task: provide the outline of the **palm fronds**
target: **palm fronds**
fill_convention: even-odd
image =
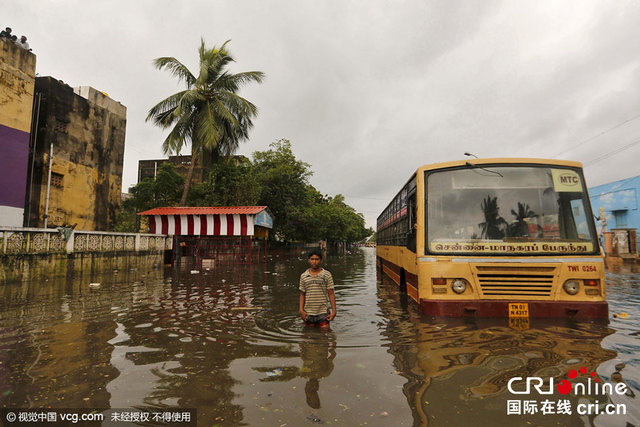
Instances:
[[[163,143],[163,151],[167,154],[180,152],[187,144],[191,144],[193,168],[198,155],[204,151],[210,151],[222,156],[232,155],[238,148],[240,142],[248,139],[249,130],[253,125],[252,118],[256,116],[258,111],[256,106],[237,94],[241,87],[251,82],[262,83],[265,74],[258,71],[250,71],[233,74],[226,69],[234,60],[227,48],[228,40],[219,47],[207,48],[202,38],[198,51],[200,62],[197,77],[187,67],[174,57],[163,57],[155,59],[153,63],[156,68],[166,70],[186,83],[187,89],[171,95],[158,103],[149,110],[146,120],[164,129],[173,127]],[[188,179],[184,190],[188,191]],[[183,203],[186,198],[185,192]]]

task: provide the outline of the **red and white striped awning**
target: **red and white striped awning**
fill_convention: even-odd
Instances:
[[[256,225],[271,228],[264,220],[265,216],[272,224],[272,218],[266,206],[240,206],[236,207],[188,207],[156,208],[138,214],[145,215],[149,218],[149,230],[150,234],[174,235],[230,236],[254,236]],[[255,217],[259,217],[257,222]]]

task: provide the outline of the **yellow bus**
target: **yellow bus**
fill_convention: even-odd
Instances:
[[[456,161],[422,166],[410,178],[377,219],[377,266],[417,303],[421,311],[429,315],[460,317],[469,316],[522,318],[543,317],[608,318],[608,307],[605,297],[604,264],[594,220],[580,162],[554,160],[494,158]]]

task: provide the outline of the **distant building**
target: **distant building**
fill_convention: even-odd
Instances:
[[[596,217],[599,215],[599,211],[602,206],[607,218],[607,230],[628,228],[637,230],[640,226],[640,211],[638,208],[638,195],[640,191],[640,176],[637,176],[594,187],[589,190],[592,208]]]
[[[168,163],[172,165],[177,173],[186,178],[191,164],[192,155],[182,155],[178,156],[171,156],[167,159],[140,160],[138,170],[138,183],[147,178],[155,178],[159,169],[162,164]],[[197,164],[194,170],[192,178],[192,184],[202,183],[207,179],[209,171],[213,162],[210,157],[205,156],[204,160],[201,164]],[[234,158],[238,164],[249,159],[244,156],[235,154]]]
[[[185,177],[187,176],[189,168],[191,164],[191,155],[181,155],[179,156],[171,156],[167,159],[141,160],[139,161],[138,174],[138,183],[147,178],[155,178],[159,169],[162,164],[168,163],[172,165],[177,173]],[[192,179],[192,183],[198,183],[203,181],[203,168],[200,166],[196,166]]]
[[[28,174],[28,165],[34,91],[36,56],[5,38],[0,38],[0,226],[8,226],[19,227],[23,226],[27,178]]]
[[[34,148],[31,153],[27,205],[28,216],[24,224],[31,227],[43,227],[47,205],[47,187],[49,191],[47,226],[75,225],[78,230],[110,230],[115,224],[117,212],[120,206],[126,122],[126,107],[105,94],[90,87],[73,88],[52,77],[38,77],[35,84],[36,94],[40,107],[36,113],[37,121],[33,129],[37,129]],[[54,153],[50,167],[50,152]],[[51,178],[49,186],[49,169],[51,169]]]

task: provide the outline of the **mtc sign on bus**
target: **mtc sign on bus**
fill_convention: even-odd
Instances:
[[[551,169],[552,176],[554,187],[555,192],[572,192],[581,191],[581,180],[578,174],[572,170],[558,169]]]

